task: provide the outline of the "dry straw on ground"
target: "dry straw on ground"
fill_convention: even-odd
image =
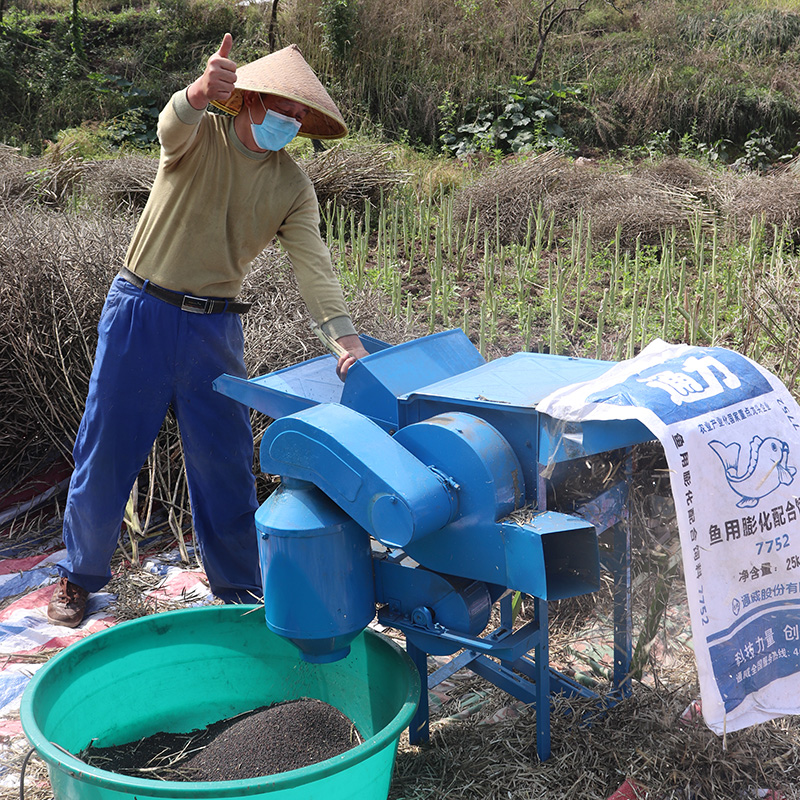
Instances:
[[[480,212],[479,227],[490,237],[498,236],[502,244],[524,241],[530,216],[542,213],[547,220],[552,214],[557,231],[568,230],[569,223],[580,216],[591,222],[593,234],[599,240],[612,240],[619,225],[622,244],[630,246],[638,240],[645,244],[658,244],[672,227],[686,235],[698,221],[709,227],[715,220],[724,234],[748,236],[752,219],[762,220],[768,226],[797,228],[800,220],[800,178],[791,170],[737,174],[716,170],[689,159],[672,157],[657,161],[646,160],[628,167],[604,165],[585,159],[571,160],[552,151],[521,162],[511,160],[480,174],[474,182],[457,192],[454,199],[454,217],[463,224]]]
[[[86,163],[76,154],[56,148],[49,154],[41,158],[22,158],[14,147],[2,146],[0,150],[0,201],[31,202],[42,205],[62,208],[80,187],[81,179],[86,169]]]
[[[435,722],[430,747],[412,747],[402,741],[390,800],[474,800],[527,800],[531,798],[563,798],[567,800],[605,800],[629,777],[648,790],[647,800],[741,800],[758,797],[758,789],[780,786],[787,800],[795,800],[799,796],[795,785],[800,768],[800,741],[792,718],[766,724],[720,738],[698,723],[682,723],[679,718],[695,697],[692,684],[673,687],[636,685],[633,694],[600,716],[595,701],[555,700],[551,717],[553,750],[550,760],[540,763],[535,756],[535,713],[523,711],[520,717],[491,725],[469,720]],[[508,702],[498,693],[494,698],[496,703]]]
[[[150,156],[132,154],[121,158],[102,160],[84,160],[71,149],[53,145],[42,157],[24,158],[13,148],[0,146],[0,199],[27,202],[61,208],[82,196],[88,198],[107,213],[130,208],[141,209],[145,204],[157,170],[158,160]],[[365,202],[377,204],[382,194],[387,194],[408,177],[394,166],[392,150],[385,146],[365,146],[345,149],[337,144],[313,156],[301,159],[300,164],[313,183],[321,206],[331,203],[351,211],[363,212]]]

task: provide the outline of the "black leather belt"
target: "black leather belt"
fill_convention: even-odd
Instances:
[[[142,278],[123,266],[119,273],[120,277],[149,294],[161,300],[190,313],[211,314],[226,312],[244,314],[251,308],[251,304],[241,303],[219,298],[198,297],[175,291],[169,290]]]

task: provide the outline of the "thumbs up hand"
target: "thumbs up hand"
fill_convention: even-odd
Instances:
[[[192,106],[199,110],[205,108],[210,101],[224,101],[228,99],[233,91],[236,79],[236,63],[228,58],[233,45],[233,39],[231,33],[226,33],[218,50],[208,60],[204,73],[189,87],[187,95]]]

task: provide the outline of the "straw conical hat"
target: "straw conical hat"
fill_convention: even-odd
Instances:
[[[234,91],[226,101],[214,101],[213,105],[233,115],[238,114],[243,104],[242,92],[246,90],[275,95],[300,103],[311,109],[304,120],[298,135],[319,139],[333,139],[346,136],[347,129],[340,112],[302,55],[297,45],[293,44],[243,66],[237,68],[237,78]]]

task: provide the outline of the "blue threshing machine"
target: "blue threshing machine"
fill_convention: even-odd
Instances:
[[[335,358],[326,355],[250,380],[223,375],[214,382],[215,389],[273,418],[260,443],[260,469],[281,478],[281,484],[256,512],[268,628],[295,643],[307,661],[323,663],[346,657],[350,643],[374,618],[403,632],[409,652],[430,689],[465,666],[537,710],[537,752],[542,761],[550,756],[550,696],[555,692],[592,697],[590,689],[549,667],[547,602],[593,592],[599,587],[601,566],[613,572],[615,589],[613,686],[624,694],[631,655],[629,528],[625,521],[625,483],[613,488],[615,514],[598,517],[590,504],[574,515],[547,508],[544,466],[628,447],[655,437],[639,422],[566,424],[537,413],[536,403],[558,388],[598,377],[612,366],[611,362],[523,352],[487,363],[461,330],[449,330],[394,346],[362,336],[370,355],[353,365],[344,384],[335,375]],[[511,591],[532,596],[534,618],[514,628]],[[409,730],[412,744],[428,737],[427,691]],[[427,654],[454,657],[429,676]],[[597,536],[610,529],[612,547],[601,554]],[[499,625],[490,626],[491,610],[499,603]],[[508,516],[522,508],[531,510],[522,521]]]

